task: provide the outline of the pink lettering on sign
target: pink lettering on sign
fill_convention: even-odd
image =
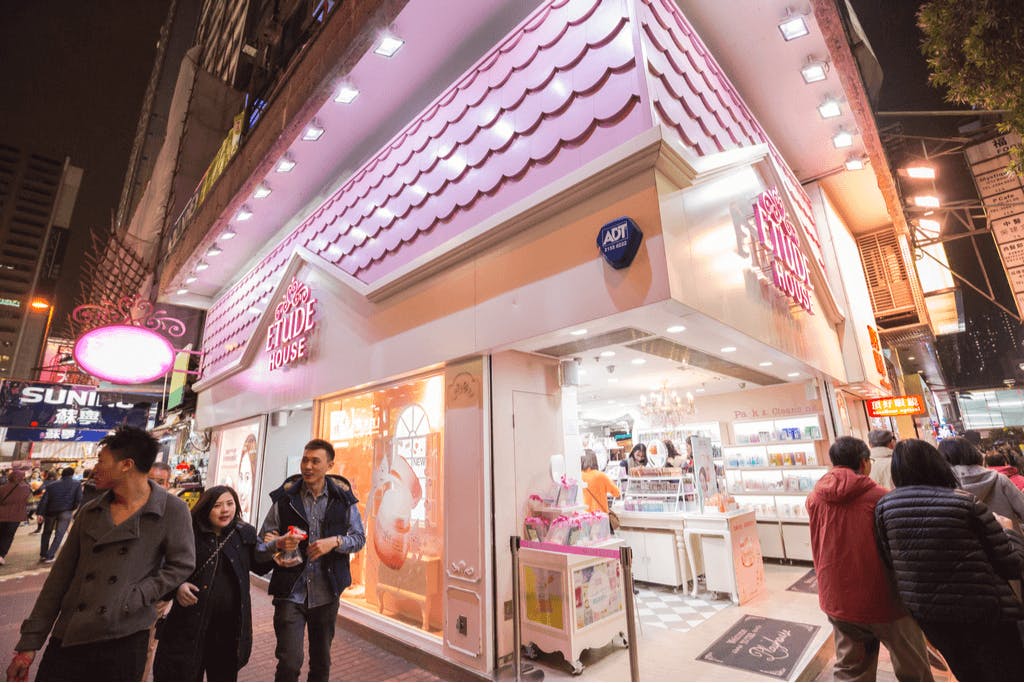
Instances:
[[[293,277],[288,287],[284,298],[275,309],[273,322],[268,329],[265,349],[269,355],[269,369],[273,371],[287,366],[307,357],[309,352],[309,336],[316,324],[314,319],[318,301],[312,297],[310,287]]]
[[[757,239],[765,258],[765,269],[771,273],[770,279],[775,288],[791,299],[798,307],[813,315],[811,292],[813,288],[809,278],[808,260],[801,249],[796,229],[786,216],[784,204],[776,187],[760,194],[754,206],[755,223],[757,230]]]

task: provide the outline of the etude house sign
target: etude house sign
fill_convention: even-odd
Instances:
[[[269,371],[275,371],[294,364],[309,355],[309,338],[316,325],[315,319],[318,301],[312,297],[310,287],[293,277],[287,288],[284,299],[277,306],[274,313],[274,321],[268,328],[266,344],[266,350],[269,356]]]
[[[776,187],[759,194],[754,206],[756,234],[762,269],[776,288],[809,314],[813,314],[811,292],[813,288],[809,278],[808,260],[801,249],[796,229],[786,216],[784,204]]]

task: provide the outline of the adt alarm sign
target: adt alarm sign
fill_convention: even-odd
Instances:
[[[600,230],[597,237],[597,244],[605,260],[615,269],[620,269],[628,267],[636,256],[644,235],[634,221],[627,217],[621,217],[604,225]]]

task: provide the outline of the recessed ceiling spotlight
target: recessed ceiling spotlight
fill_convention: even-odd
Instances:
[[[908,356],[907,359],[911,361],[916,360],[916,357],[914,356]]]
[[[239,210],[236,216],[236,220],[242,222],[246,221],[252,218],[253,213],[248,206],[243,205]]]
[[[927,208],[937,208],[942,204],[937,196],[929,195],[918,195],[913,197],[913,202],[915,206]]]
[[[616,354],[616,352],[611,350],[605,350],[600,353],[600,356],[606,358],[610,357],[614,357]]]
[[[183,295],[188,293],[189,291],[187,288],[183,287],[178,289],[176,293],[179,295]]]
[[[635,358],[630,361],[634,365],[642,365],[646,363],[646,359],[642,358]]]
[[[786,375],[789,377],[796,377],[800,376],[801,373],[799,372],[791,372]]]
[[[698,388],[694,391],[697,393],[704,393],[706,390],[703,388]]]
[[[684,332],[686,329],[686,327],[682,325],[673,325],[667,328],[666,327],[666,332],[674,334]]]
[[[575,336],[582,336],[587,334],[588,330],[584,328],[574,330],[570,331],[570,335]]]
[[[851,171],[855,171],[864,170],[866,163],[863,157],[850,156],[844,163],[846,170]]]
[[[196,264],[195,270],[200,272],[206,270],[209,266],[206,262],[202,261],[201,261]]]
[[[615,377],[612,377],[608,378],[608,383],[613,384],[617,384],[619,381],[619,379]]]
[[[845,130],[840,130],[833,136],[832,140],[835,148],[839,149],[851,147],[853,144],[853,134]]]
[[[761,367],[769,367],[773,365],[773,361],[764,361],[759,363],[760,368]]]
[[[275,172],[280,173],[289,173],[295,166],[297,162],[288,155],[284,155],[279,161],[275,168]]]
[[[324,127],[318,123],[318,122],[315,118],[305,129],[302,136],[302,140],[307,141],[316,141],[321,138],[325,131]]]
[[[191,275],[185,279],[185,283],[187,284],[191,284],[197,281],[198,279],[195,275]]]
[[[210,257],[214,257],[219,255],[224,251],[215,244],[212,244],[206,252],[206,256]]]
[[[734,352],[738,349],[737,348],[733,346],[726,346],[719,349],[723,353],[730,353]]]
[[[618,403],[614,400],[609,399],[607,402],[609,404],[615,404]]]
[[[343,104],[350,104],[359,96],[359,90],[349,85],[345,85],[340,88],[334,101]]]
[[[805,83],[809,84],[822,81],[826,79],[828,74],[829,66],[827,62],[820,60],[816,60],[812,57],[808,57],[807,61],[801,69],[801,75]]]
[[[266,183],[260,183],[254,191],[253,196],[256,199],[261,199],[266,197],[270,195],[272,191],[271,187]]]
[[[220,238],[222,240],[230,240],[237,236],[237,232],[233,230],[234,229],[229,226],[221,233]]]
[[[394,56],[401,48],[404,44],[404,41],[394,36],[386,35],[380,41],[374,51],[375,54],[389,58]]]
[[[780,31],[785,41],[790,41],[809,34],[809,29],[804,16],[800,14],[793,14],[791,10],[787,9],[787,15],[778,25]]]
[[[842,113],[841,106],[838,100],[834,98],[827,99],[818,106],[818,110],[819,114],[823,119],[827,119],[839,117]]]

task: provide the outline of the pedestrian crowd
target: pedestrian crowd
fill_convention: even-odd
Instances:
[[[1018,486],[1017,454],[997,451],[984,454],[965,438],[944,439],[937,447],[918,439],[897,440],[891,431],[872,430],[868,443],[853,437],[839,437],[828,450],[833,467],[818,482],[807,500],[813,555],[821,607],[833,626],[836,655],[834,678],[839,681],[868,681],[876,679],[880,644],[888,649],[898,681],[932,681],[929,647],[937,650],[959,681],[1024,681],[1024,608],[1021,601],[1021,581],[1024,568],[1024,537],[1019,533],[1024,516],[1024,494]]]
[[[97,462],[88,479],[93,491],[73,480],[73,471],[64,470],[59,480],[76,483],[47,491],[44,530],[53,515],[55,538],[45,549],[57,553],[50,572],[26,620],[7,671],[8,680],[27,680],[31,665],[43,648],[35,680],[141,681],[153,676],[156,681],[210,680],[234,681],[253,650],[250,573],[270,574],[269,592],[273,595],[277,667],[274,680],[297,680],[305,658],[304,635],[309,635],[309,681],[329,681],[332,645],[340,595],[351,583],[349,556],[363,548],[365,535],[354,492],[346,478],[329,474],[335,455],[331,443],[316,439],[305,445],[298,473],[270,494],[272,503],[259,532],[242,519],[238,493],[228,486],[214,486],[204,491],[192,508],[169,491],[171,470],[156,460],[159,445],[147,431],[124,426],[101,441]],[[0,520],[10,506],[21,524],[31,491],[23,471],[14,470],[0,489]]]

